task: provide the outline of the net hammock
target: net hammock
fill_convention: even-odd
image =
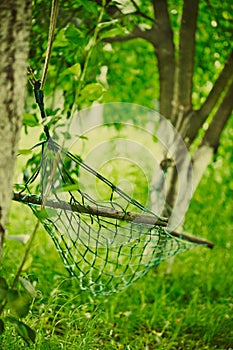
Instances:
[[[110,181],[85,163],[79,156],[71,153],[58,143],[51,137],[47,126],[45,126],[46,140],[39,144],[42,149],[40,162],[32,175],[21,188],[17,186],[13,199],[28,205],[47,231],[52,239],[65,267],[71,276],[79,279],[80,289],[89,290],[95,295],[100,294],[108,295],[122,290],[147,273],[148,270],[168,258],[199,245],[213,247],[212,243],[198,238],[174,232],[168,232],[168,219],[157,215],[116,186]],[[99,193],[103,193],[105,200],[97,200],[82,186],[87,175],[91,176]],[[40,108],[42,117],[44,117],[43,95],[38,92],[39,84],[35,85],[35,95]]]
[[[94,294],[110,294],[120,291],[147,273],[148,270],[163,260],[192,248],[198,244],[210,246],[208,242],[197,239],[193,237],[171,233],[166,230],[167,219],[158,216],[146,208],[87,165],[78,157],[64,150],[51,137],[42,144],[42,158],[38,168],[21,191],[14,193],[14,199],[28,205],[50,235],[63,262],[70,275],[79,279],[81,289],[88,289]],[[108,201],[98,203],[80,188],[79,183],[75,182],[66,167],[69,162],[69,169],[82,167],[85,171],[90,173],[97,179],[98,185],[103,186],[110,196]],[[39,194],[31,193],[32,189]]]
[[[108,295],[122,290],[147,273],[148,270],[168,258],[199,245],[203,245],[212,248],[213,243],[192,236],[168,231],[168,219],[155,214],[115,185],[105,177],[83,162],[80,157],[71,153],[62,145],[50,137],[49,127],[45,125],[44,130],[47,139],[40,143],[42,150],[38,167],[33,172],[29,179],[21,186],[16,185],[13,199],[29,206],[34,214],[42,224],[52,239],[63,262],[70,275],[78,279],[81,289],[91,291],[94,295],[101,294]],[[30,81],[34,88],[35,99],[39,107],[42,120],[46,118],[43,99],[43,89],[50,59],[58,8],[58,2],[54,0],[52,4],[46,57],[41,82],[35,78],[31,69],[29,68]],[[104,194],[104,200],[97,200],[84,186],[87,174],[91,179],[100,193]]]

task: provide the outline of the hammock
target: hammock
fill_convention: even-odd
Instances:
[[[63,262],[70,275],[79,279],[80,289],[89,290],[95,295],[100,294],[108,295],[122,290],[147,273],[149,269],[160,263],[161,261],[199,245],[203,245],[212,248],[212,243],[198,238],[174,232],[168,232],[168,219],[156,214],[131,197],[103,176],[82,161],[81,157],[72,154],[50,137],[48,128],[45,127],[46,140],[41,143],[42,153],[40,164],[28,181],[24,184],[22,189],[14,193],[13,199],[28,205],[50,235]],[[98,201],[89,194],[82,186],[88,173],[92,177],[101,193],[105,193],[108,199],[103,201]],[[43,109],[43,101],[39,98],[39,106]]]
[[[212,248],[214,244],[205,240],[183,234],[169,231],[167,219],[152,212],[82,161],[80,157],[72,154],[50,136],[49,127],[45,124],[44,131],[47,139],[41,143],[42,153],[39,166],[22,187],[16,186],[13,199],[28,205],[50,235],[63,262],[70,275],[79,279],[81,289],[88,289],[94,294],[111,294],[122,290],[147,273],[148,270],[156,265],[161,261],[198,245],[202,245]],[[29,68],[30,81],[34,88],[35,98],[40,110],[42,121],[46,118],[43,99],[43,89],[46,78],[56,23],[59,2],[55,1],[52,3],[47,50],[41,81],[35,78],[31,69]],[[88,173],[104,195],[106,200],[98,201],[82,186]],[[103,11],[97,21],[101,22]],[[83,171],[79,172],[82,167]]]

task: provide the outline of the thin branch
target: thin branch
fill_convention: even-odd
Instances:
[[[155,19],[150,17],[151,16],[148,16],[140,10],[139,6],[137,5],[136,1],[132,0],[131,1],[136,10],[135,14],[136,14],[142,17],[143,18],[148,20],[154,23],[157,21]]]
[[[189,235],[183,233],[179,233],[172,231],[174,232],[168,232],[173,236],[182,239],[184,239],[190,242],[199,244],[204,245],[211,249],[214,248],[214,243],[209,241],[195,236]]]
[[[180,32],[179,51],[178,84],[178,104],[183,106],[184,113],[191,109],[192,103],[192,82],[194,67],[195,45],[195,39],[196,27],[198,11],[198,6],[199,0],[185,0],[184,3],[181,24]]]
[[[143,214],[131,212],[118,211],[112,208],[95,207],[87,205],[84,206],[77,203],[73,204],[70,204],[64,201],[56,202],[58,201],[48,200],[44,203],[40,197],[31,195],[26,197],[24,194],[17,193],[13,193],[13,200],[28,204],[41,206],[42,202],[45,207],[49,207],[57,209],[61,209],[67,211],[71,211],[79,213],[112,218],[136,223],[137,224],[141,224],[147,226],[162,226],[166,228],[168,223],[168,218],[163,218],[157,219],[157,217],[149,214]],[[210,248],[214,247],[213,243],[203,239],[182,233],[178,233],[173,231],[171,233],[168,229],[168,233],[172,236],[192,242],[198,244],[206,246]]]
[[[22,272],[24,266],[26,261],[28,258],[32,245],[32,244],[34,240],[40,223],[39,219],[38,219],[35,226],[29,241],[26,249],[22,260],[20,264],[15,277],[12,283],[11,288],[14,288],[16,285]]]
[[[26,261],[27,260],[34,240],[40,223],[39,219],[38,219],[35,226],[29,241],[26,249],[22,260],[20,264],[16,273],[16,275],[11,285],[12,290],[16,285],[17,284],[21,274]],[[7,304],[7,301],[6,298],[0,306],[0,315],[1,315],[5,308]]]

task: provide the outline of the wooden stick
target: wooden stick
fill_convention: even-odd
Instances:
[[[38,196],[30,195],[26,195],[22,193],[13,193],[13,200],[27,204],[29,204],[41,206],[43,201],[44,207],[48,207],[81,213],[110,218],[134,222],[138,224],[149,225],[153,226],[156,225],[166,227],[168,222],[168,218],[158,218],[155,216],[148,214],[143,214],[132,212],[127,212],[107,207],[101,207],[97,205],[95,206],[86,205],[82,205],[78,203],[71,204],[67,202],[63,201],[59,201],[50,200],[42,201],[42,197]]]
[[[132,212],[126,212],[113,209],[115,208],[102,207],[86,205],[82,205],[78,203],[72,204],[62,201],[46,200],[44,204],[42,197],[38,196],[30,195],[26,195],[22,193],[14,193],[12,199],[19,202],[26,204],[36,205],[41,206],[43,202],[44,207],[48,207],[52,208],[59,209],[97,216],[106,217],[117,219],[124,221],[128,221],[147,226],[161,226],[166,228],[168,223],[168,219],[163,217],[158,218],[150,214],[143,214]],[[177,238],[183,239],[193,243],[200,244],[212,249],[215,245],[211,242],[194,236],[167,230],[169,234]]]
[[[195,243],[202,245],[204,245],[211,249],[215,248],[214,247],[214,243],[209,241],[195,236],[189,235],[182,233],[178,233],[174,231],[171,232],[167,231],[173,236],[182,239],[184,239],[190,242]]]

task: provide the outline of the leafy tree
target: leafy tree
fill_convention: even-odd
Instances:
[[[232,112],[233,67],[231,2],[203,1],[151,1],[140,2],[132,0],[112,1],[95,0],[87,2],[70,0],[60,5],[58,20],[49,71],[49,83],[45,87],[45,92],[49,98],[48,111],[50,115],[60,115],[70,117],[76,108],[91,105],[93,101],[108,102],[119,101],[137,103],[154,108],[155,100],[160,101],[156,105],[159,112],[177,129],[191,153],[194,172],[194,190],[197,186],[204,171],[217,150],[222,132]],[[16,43],[19,47],[14,51],[14,29],[12,38],[3,28],[8,28],[8,23],[4,24],[9,16],[5,16],[1,24],[2,46],[1,64],[2,104],[1,153],[2,169],[8,169],[7,174],[1,173],[1,241],[3,240],[15,156],[22,112],[23,88],[19,89],[18,82],[22,85],[25,78],[25,70],[18,62],[14,63],[6,57],[14,57],[13,52],[24,52],[24,59],[19,55],[14,56],[25,65],[27,54],[29,4],[25,3],[27,10],[24,14],[28,22],[18,24],[25,37],[21,42],[17,37]],[[43,64],[47,39],[50,4],[42,0],[36,0],[33,9],[33,22],[30,49],[30,63],[39,76]],[[165,164],[170,170],[171,175],[167,193],[167,203],[171,209],[176,199],[177,173],[171,162],[166,162],[166,158],[161,160],[161,164]],[[24,122],[24,126],[34,126],[38,124],[36,116],[30,117],[32,111],[28,97]],[[13,112],[9,125],[5,118],[11,111],[7,106],[11,105],[11,98],[19,93],[15,106],[17,113]],[[64,100],[63,106],[56,107],[57,95],[62,92]],[[1,5],[4,13],[9,9],[10,3]],[[18,77],[13,76],[17,71],[15,67],[20,67]],[[97,78],[105,71],[104,79]],[[100,21],[99,13],[104,9],[102,13]],[[18,28],[16,23],[11,28]],[[183,186],[190,186],[187,181]],[[11,39],[11,45],[6,41]],[[20,92],[14,94],[14,89]],[[19,12],[23,9],[22,3]]]
[[[156,0],[138,1],[130,0],[108,1],[94,0],[87,2],[70,0],[60,5],[58,21],[48,77],[49,83],[45,87],[45,94],[56,96],[58,90],[62,90],[64,104],[57,113],[69,117],[74,109],[91,105],[93,101],[106,102],[114,102],[118,101],[135,103],[157,109],[162,116],[169,120],[181,136],[192,156],[192,165],[194,173],[193,189],[196,189],[207,166],[217,152],[222,132],[231,114],[233,105],[232,93],[233,83],[232,18],[232,5],[230,1],[220,3],[216,1],[172,1]],[[37,0],[35,4],[33,17],[34,21],[31,45],[30,59],[32,66],[40,69],[43,61],[48,28],[49,4],[41,0]],[[172,209],[177,198],[177,172],[173,162],[167,162],[165,153],[160,160],[161,164],[165,164],[170,175],[167,187],[167,206]],[[98,32],[95,43],[87,64],[87,59],[93,39],[93,35]],[[52,98],[49,107],[50,114],[54,114],[56,98]],[[191,187],[185,172],[182,178],[184,187]],[[103,5],[105,12],[100,24],[98,22],[98,14]],[[180,169],[187,168],[184,157],[179,164]],[[80,75],[85,69],[85,74]]]
[[[115,45],[118,51],[120,47],[125,48],[125,41],[134,40],[135,44],[132,48],[138,55],[140,65],[141,59],[140,49],[145,45],[141,40],[147,43],[147,53],[154,49],[154,63],[150,61],[151,67],[149,71],[155,71],[152,78],[159,74],[159,97],[155,89],[151,93],[151,98],[159,98],[158,111],[171,122],[182,137],[187,147],[193,153],[192,160],[194,172],[194,189],[196,188],[207,166],[218,149],[221,134],[231,114],[233,106],[233,65],[232,36],[233,32],[231,15],[232,5],[230,1],[222,3],[214,1],[180,1],[176,2],[160,0],[142,2],[138,2],[133,1],[118,1],[108,2],[106,9],[111,18],[117,18],[118,31],[124,31],[123,35],[115,34],[110,37],[106,34],[104,41]],[[172,208],[176,197],[175,188],[177,173],[173,170],[170,186],[167,196],[167,200]],[[125,73],[128,68],[118,62],[119,71],[109,74],[112,81],[117,75],[117,81],[121,85],[120,72]],[[146,87],[154,84],[141,80],[138,84],[135,78],[135,91],[141,83],[141,95],[146,94]],[[134,73],[129,69],[128,75]]]

